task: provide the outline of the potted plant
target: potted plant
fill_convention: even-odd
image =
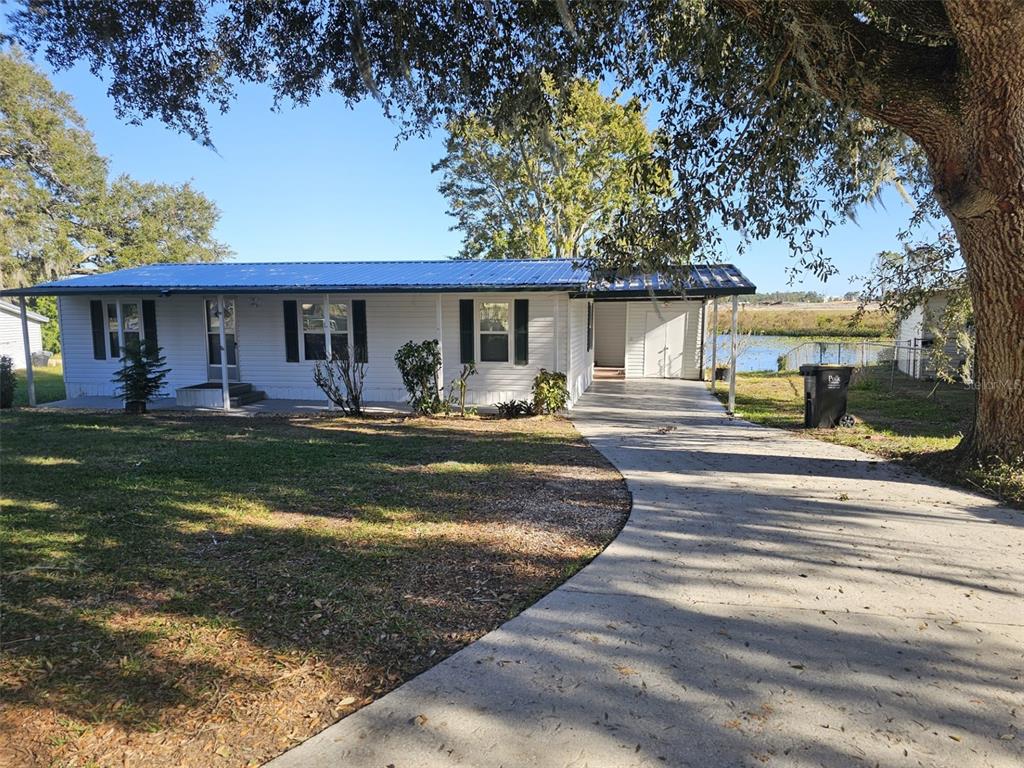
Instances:
[[[113,380],[118,386],[117,394],[124,398],[125,412],[131,414],[142,414],[147,412],[147,403],[162,391],[169,369],[165,367],[166,360],[161,354],[161,349],[149,341],[126,343],[125,355],[121,358],[122,368],[113,376]]]

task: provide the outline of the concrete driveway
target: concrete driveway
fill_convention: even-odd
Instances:
[[[947,489],[860,452],[729,419],[700,384],[674,381],[599,381],[572,414],[580,430],[626,476],[634,498],[634,510],[622,534],[585,570],[516,618],[417,678],[272,762],[273,767],[550,766],[691,766],[698,768],[753,766],[1022,766],[1024,757],[1024,516],[974,495]]]

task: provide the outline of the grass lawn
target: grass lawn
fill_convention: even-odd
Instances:
[[[974,392],[961,386],[941,384],[937,389],[934,382],[917,381],[904,376],[898,378],[894,392],[890,392],[888,382],[870,378],[854,379],[849,390],[848,411],[857,418],[854,428],[803,430],[803,378],[795,373],[739,373],[737,377],[736,411],[739,416],[759,424],[796,430],[803,435],[855,447],[877,455],[906,461],[938,479],[987,493],[1015,506],[1024,507],[1024,466],[977,469],[966,473],[954,470],[951,453],[971,424],[974,408]],[[718,388],[717,395],[722,402],[727,402],[727,388]]]
[[[44,368],[35,367],[33,370],[37,404],[65,399],[65,391],[62,367],[59,360],[51,361],[51,365]],[[24,370],[17,370],[16,375],[17,383],[15,391],[14,406],[28,406],[28,397]]]
[[[262,762],[369,702],[518,613],[590,560],[613,538],[628,514],[628,497],[620,476],[563,419],[489,420],[349,419],[330,417],[225,417],[166,413],[136,418],[113,414],[13,411],[1,415],[3,632],[0,660],[0,765],[242,766]]]

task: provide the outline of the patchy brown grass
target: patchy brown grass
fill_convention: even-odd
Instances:
[[[562,419],[436,421],[154,415],[135,420],[121,415],[17,412],[2,417],[3,631],[0,661],[0,764],[27,765],[241,766],[261,763],[371,701],[510,618],[583,566],[612,539],[628,515],[628,497],[620,476]]]

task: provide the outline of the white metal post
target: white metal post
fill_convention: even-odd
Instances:
[[[117,326],[118,348],[118,352],[116,356],[119,358],[124,357],[126,353],[125,344],[121,301],[119,299],[115,301],[115,314]]]
[[[25,360],[26,383],[29,406],[36,406],[36,399],[30,341],[27,318],[27,314],[26,301],[24,296],[19,297],[20,314]]]
[[[223,409],[227,411],[231,409],[230,397],[230,386],[228,376],[228,367],[226,341],[225,320],[225,308],[223,295],[217,295],[217,301],[218,323],[219,339],[221,362],[221,377],[223,404]]]
[[[436,296],[436,336],[441,363],[436,373],[435,380],[439,397],[442,397],[444,393],[444,363],[443,338],[442,294],[438,293]]]
[[[325,294],[322,300],[322,308],[323,318],[322,329],[325,339],[325,358],[329,366],[333,358],[332,332],[334,330],[331,324],[330,305],[330,300],[329,295]],[[335,404],[329,397],[327,402],[328,410],[335,410]]]
[[[718,344],[718,296],[713,299],[713,336],[711,356],[711,386],[713,393],[716,389],[717,352]]]
[[[734,413],[735,407],[736,375],[737,345],[738,317],[738,296],[734,295],[732,299],[732,315],[730,341],[731,341],[730,372],[728,404],[728,411],[730,414]]]
[[[322,302],[323,320],[322,328],[325,338],[325,355],[327,362],[331,361],[333,357],[332,338],[331,338],[333,329],[331,325],[330,306],[330,302],[329,295],[324,294]]]

